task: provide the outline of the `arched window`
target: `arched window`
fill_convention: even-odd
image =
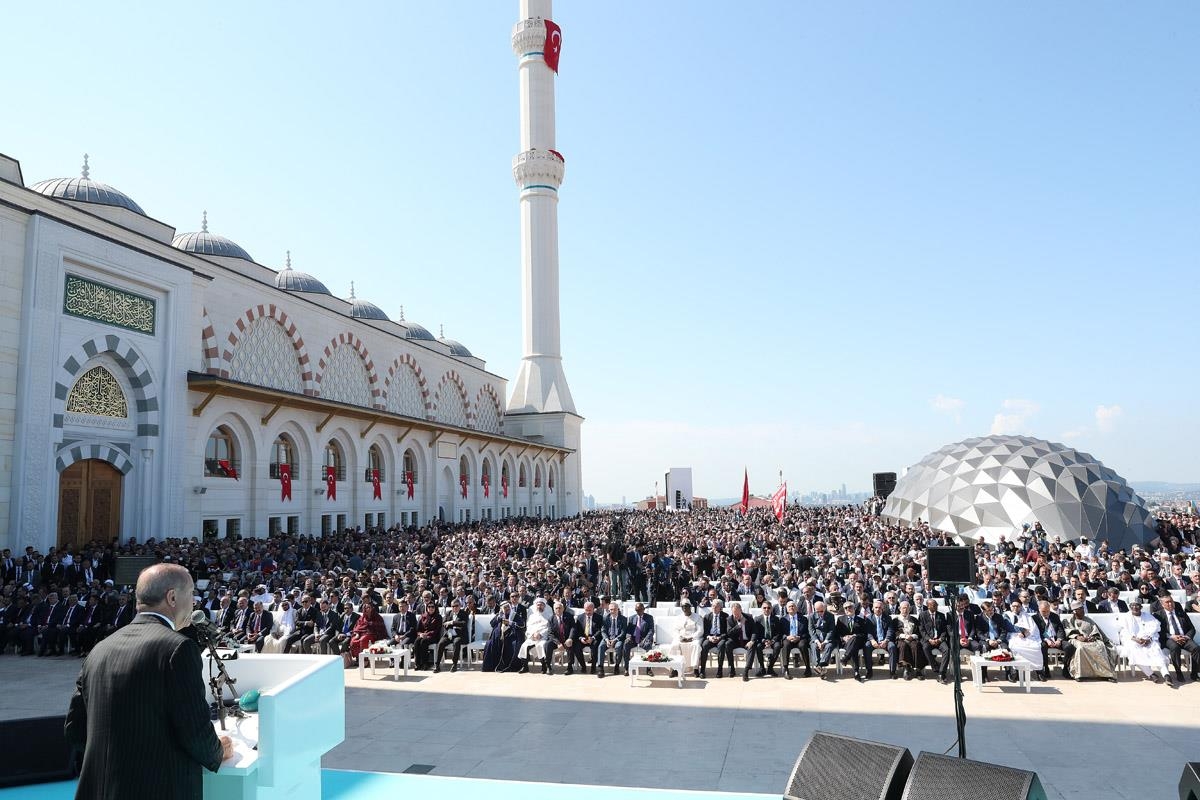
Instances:
[[[279,434],[272,446],[272,460],[269,464],[269,476],[274,479],[280,478],[279,464],[290,464],[290,471],[293,478],[298,477],[298,452],[294,441],[286,434]]]
[[[406,449],[403,456],[403,469],[405,474],[403,477],[406,482],[410,481],[415,484],[419,482],[419,474],[415,454],[412,449]]]
[[[204,464],[205,472],[205,477],[238,478],[240,467],[234,436],[229,428],[225,426],[219,426],[210,435],[206,444]]]
[[[365,479],[368,483],[372,482],[376,471],[378,471],[378,475],[381,482],[386,480],[382,450],[376,445],[371,445],[368,451],[368,464]]]
[[[555,486],[555,473],[553,469],[549,469],[547,475],[547,486],[549,491],[553,493]]]
[[[521,464],[519,468],[518,481],[518,487],[523,488],[527,487],[527,479],[526,468],[524,464]]]
[[[501,467],[501,486],[505,487],[509,486],[511,481],[508,463],[504,463]]]
[[[540,465],[535,465],[534,482],[534,488],[541,488],[542,484],[542,473]]]
[[[481,470],[481,486],[485,483],[490,487],[492,482],[491,477],[491,472],[492,472],[489,461],[485,459],[482,463]]]
[[[459,474],[460,481],[466,479],[469,483],[470,475],[470,470],[468,461],[465,455],[460,457]]]
[[[346,471],[345,460],[342,448],[336,440],[330,440],[325,447],[325,453],[324,466],[329,467],[333,467],[336,480],[343,481],[346,479]],[[325,474],[321,474],[321,480],[325,478]]]

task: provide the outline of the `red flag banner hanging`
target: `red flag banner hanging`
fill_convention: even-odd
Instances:
[[[748,470],[744,470],[744,481],[741,504],[740,507],[741,514],[743,515],[748,514],[750,494],[749,496],[748,474]]]
[[[508,495],[509,482],[508,481],[507,475],[502,475],[502,497],[507,499]]]
[[[380,501],[382,492],[380,473],[379,469],[373,468],[372,471],[373,498]]]
[[[405,476],[405,481],[407,489],[407,499],[414,499],[414,476],[412,471],[406,471]]]
[[[292,497],[291,465],[286,463],[281,463],[279,466],[279,476],[281,487],[281,500],[291,501]]]
[[[233,468],[229,460],[219,460],[218,463],[223,472],[229,477],[238,480],[238,474],[235,468]]]
[[[543,53],[545,64],[557,74],[558,70],[562,39],[561,28],[551,20],[545,20],[546,36]]]
[[[466,475],[462,475],[460,478],[460,482],[461,494],[462,498],[466,499],[468,495],[468,480]]]
[[[774,494],[771,499],[773,511],[778,521],[782,521],[785,512],[787,493],[787,486],[785,481]]]
[[[483,494],[484,498],[488,498],[490,493],[490,480],[489,475],[485,473],[482,478]]]
[[[336,499],[336,468],[333,466],[326,466],[326,482],[328,499],[332,501]]]

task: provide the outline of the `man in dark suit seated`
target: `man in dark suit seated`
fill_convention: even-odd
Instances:
[[[728,659],[731,672],[734,668],[731,648],[729,646],[729,616],[723,609],[723,603],[718,599],[712,602],[711,612],[704,617],[704,633],[700,650],[699,663],[699,675],[702,679],[706,677],[705,671],[709,652],[716,648],[718,665],[717,678],[723,677],[722,665]]]
[[[78,654],[77,630],[83,619],[84,607],[80,605],[78,596],[70,593],[66,602],[66,610],[58,627],[57,636],[59,643],[58,655],[62,655],[71,652]]]
[[[583,611],[576,620],[574,646],[572,653],[573,660],[578,662],[581,673],[585,671],[586,667],[584,656],[584,650],[588,650],[591,657],[591,672],[595,672],[603,620],[602,616],[596,611],[594,603],[590,600],[585,602]],[[573,672],[572,664],[569,660],[566,672],[569,676]]]
[[[918,624],[922,651],[926,662],[932,671],[936,671],[940,683],[947,682],[947,671],[950,664],[949,630],[948,621],[944,613],[938,610],[936,598],[928,598],[926,602],[926,608],[920,615]],[[923,678],[923,667],[919,667],[919,677]]]
[[[393,645],[401,647],[412,647],[416,639],[418,621],[415,613],[409,610],[408,600],[401,598],[398,602],[399,612],[392,616],[391,641]]]
[[[975,639],[978,643],[978,649],[980,653],[1006,648],[1008,639],[1008,626],[1002,616],[996,612],[994,602],[990,599],[983,599],[981,603],[981,612],[976,621]],[[982,682],[988,681],[987,667],[983,667],[982,672]]]
[[[80,623],[76,630],[76,649],[80,657],[85,656],[92,649],[102,636],[103,630],[109,619],[105,607],[100,604],[100,599],[98,595],[92,594],[88,598]]]
[[[1040,632],[1043,666],[1041,681],[1049,681],[1051,675],[1049,655],[1049,650],[1054,649],[1063,650],[1067,642],[1065,629],[1060,616],[1053,611],[1050,601],[1040,601],[1038,605],[1038,612],[1033,618]],[[1067,661],[1064,653],[1064,660],[1063,665],[1064,677],[1068,676]]]
[[[194,586],[188,571],[178,565],[158,564],[141,571],[137,582],[138,614],[134,622],[102,641],[85,661],[65,720],[64,735],[68,743],[83,750],[82,770],[76,792],[77,798],[176,798],[202,800],[202,768],[215,772],[232,753],[230,737],[218,738],[210,721],[200,652],[196,642],[177,632],[190,624]]]
[[[826,602],[817,600],[813,604],[813,613],[809,619],[809,633],[815,658],[815,668],[821,681],[827,678],[826,670],[837,643],[836,636],[836,619],[833,613],[827,610]]]
[[[256,601],[254,605],[254,609],[247,622],[245,642],[255,647],[256,652],[261,652],[265,639],[271,632],[273,625],[272,613],[264,609],[262,601]]]
[[[32,648],[28,651],[24,650],[23,640],[25,631],[32,627],[32,618],[33,608],[26,597],[19,597],[8,607],[5,617],[0,620],[0,627],[3,637],[0,647],[1,654],[8,645],[13,645],[14,654],[25,655],[32,655]]]
[[[867,679],[871,679],[873,675],[874,651],[879,650],[885,651],[887,658],[890,679],[896,679],[896,650],[895,643],[892,637],[891,618],[886,612],[884,602],[879,599],[872,601],[871,613],[866,617],[867,627],[866,662],[865,670]]]
[[[626,628],[627,632],[625,645],[623,650],[624,660],[623,666],[625,675],[629,673],[629,663],[633,650],[638,649],[645,651],[652,649],[655,643],[655,623],[653,618],[647,613],[642,602],[636,602],[635,607],[635,612],[627,621]]]
[[[1120,599],[1120,589],[1113,587],[1107,591],[1107,598],[1094,605],[1089,603],[1085,605],[1085,609],[1086,613],[1102,613],[1117,614],[1128,613],[1128,605],[1125,601]]]
[[[1194,640],[1195,627],[1189,617],[1179,606],[1171,595],[1167,594],[1160,598],[1161,610],[1154,615],[1160,622],[1160,647],[1167,649],[1178,682],[1183,683],[1182,662],[1182,652],[1188,652],[1191,664],[1190,677],[1194,683],[1200,675],[1200,648]]]
[[[318,613],[313,630],[305,635],[299,642],[299,651],[303,654],[312,654],[318,652],[321,638],[330,628],[330,622],[329,618],[332,614],[335,618],[333,626],[335,630],[340,622],[340,616],[336,614],[328,600],[322,599],[317,605]]]
[[[605,656],[610,651],[614,657],[614,671],[620,670],[624,663],[624,654],[625,638],[627,634],[625,618],[620,614],[620,607],[616,601],[611,601],[608,607],[608,612],[604,617],[601,638],[598,649],[597,662],[597,675],[599,679],[605,677]]]
[[[780,651],[782,656],[785,679],[791,680],[791,661],[793,653],[800,652],[805,667],[804,676],[811,677],[810,645],[810,635],[807,617],[799,612],[797,602],[788,601],[783,618],[783,633]],[[768,666],[768,671],[772,671],[775,663],[775,657],[771,656]]]
[[[866,619],[856,614],[856,608],[853,602],[848,601],[843,604],[843,614],[837,618],[835,625],[835,639],[843,651],[841,662],[843,666],[853,664],[853,678],[859,682],[865,682],[866,678],[860,673],[860,661],[865,659],[870,670],[870,653],[864,651],[868,638],[868,625]]]
[[[786,627],[782,618],[773,614],[771,600],[764,600],[761,606],[762,616],[757,620],[752,620],[753,626],[751,638],[746,646],[747,654],[743,680],[748,680],[750,670],[756,659],[758,664],[756,676],[761,678],[768,674],[765,659],[769,653],[773,669],[768,673],[775,677],[773,667]]]
[[[332,613],[328,616],[326,628],[318,640],[318,651],[322,654],[338,655],[349,651],[353,631],[360,617],[360,613],[355,611],[351,600],[346,599],[343,603],[340,615]]]
[[[39,658],[50,654],[59,655],[58,628],[66,612],[66,602],[60,602],[57,592],[50,592],[43,601],[35,606],[32,617],[32,626],[24,632],[29,642],[23,642],[24,648],[32,651],[35,638],[40,637],[40,645],[38,649]]]
[[[438,642],[435,654],[433,672],[438,673],[440,669],[446,650],[450,651],[452,662],[451,672],[457,672],[460,657],[462,650],[468,643],[469,612],[463,608],[460,600],[457,597],[450,602],[450,608],[443,621],[442,634]]]

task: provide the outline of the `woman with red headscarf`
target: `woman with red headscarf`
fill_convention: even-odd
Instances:
[[[351,632],[349,656],[351,664],[356,664],[360,653],[376,641],[385,640],[388,636],[382,616],[378,614],[373,603],[366,601],[362,605],[362,613]]]

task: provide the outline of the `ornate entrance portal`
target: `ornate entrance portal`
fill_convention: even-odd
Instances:
[[[94,539],[107,543],[119,535],[121,510],[123,474],[106,461],[91,459],[72,463],[59,476],[58,547],[74,550]]]

